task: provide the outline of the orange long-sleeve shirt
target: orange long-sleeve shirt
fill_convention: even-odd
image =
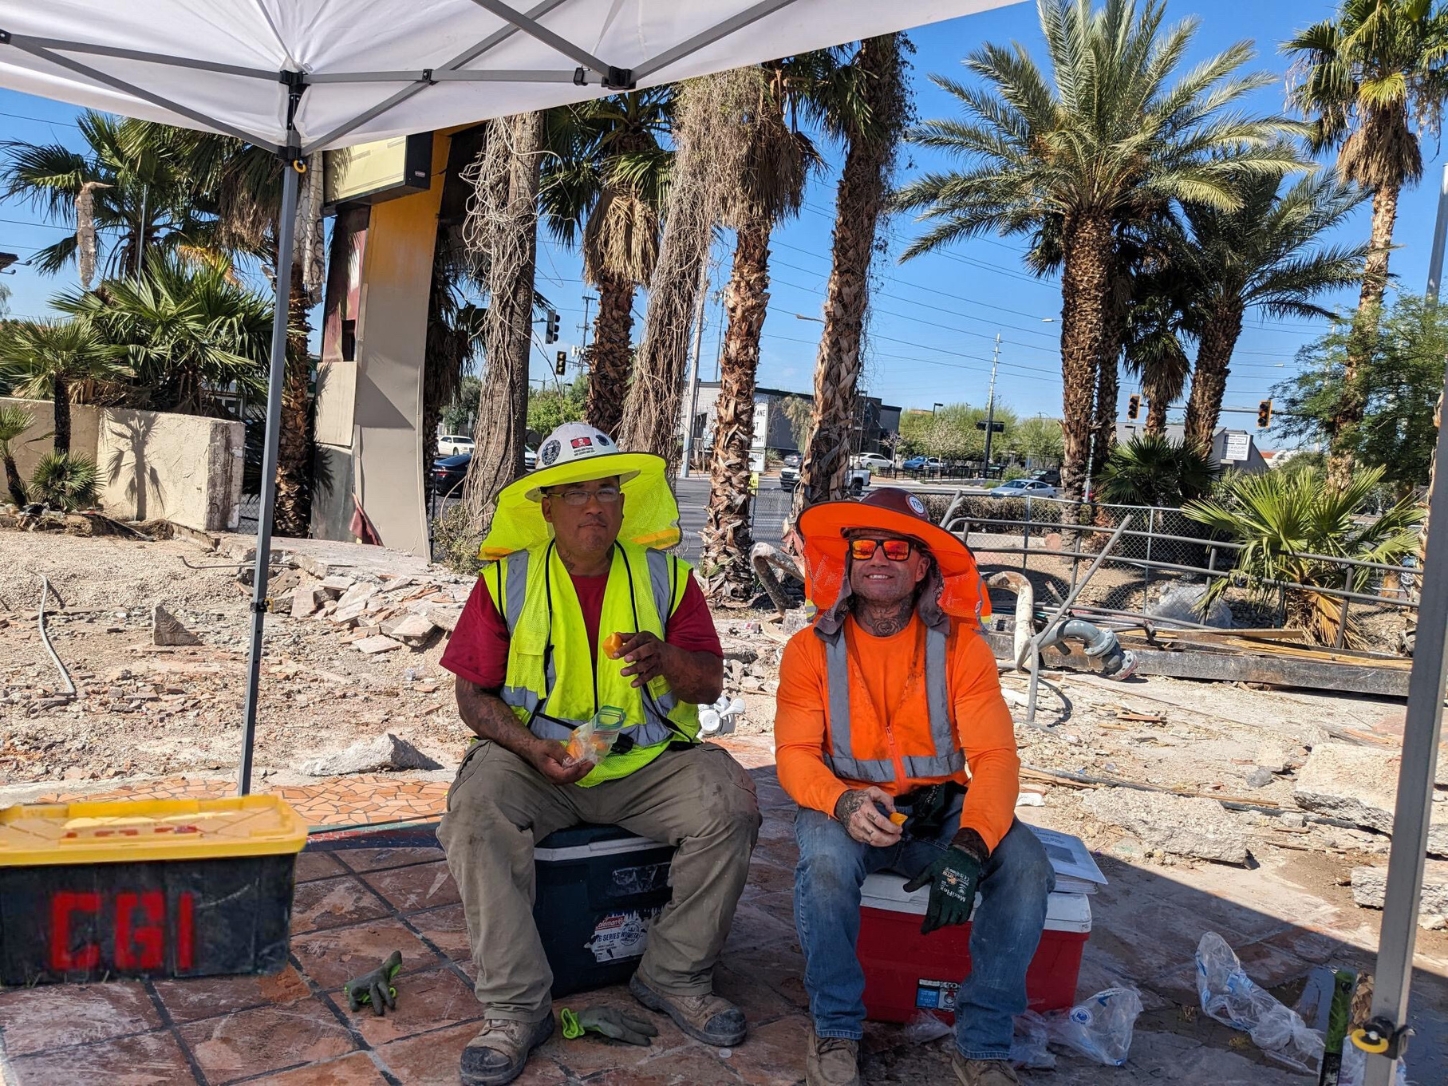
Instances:
[[[1010,712],[1002,696],[995,660],[983,637],[962,625],[949,642],[947,687],[952,718],[968,767],[953,779],[969,784],[961,818],[961,827],[974,829],[992,850],[1010,828],[1018,795],[1020,765]],[[839,798],[850,785],[835,776],[823,760],[829,740],[826,718],[827,695],[825,646],[812,627],[795,634],[786,647],[781,661],[775,730],[778,775],[783,788],[798,803],[832,815]],[[881,719],[896,727],[901,725],[890,716],[902,700],[915,654],[923,643],[918,616],[899,634],[882,638],[871,636],[850,617],[845,629],[851,657]],[[951,778],[907,779],[880,784],[887,793],[897,796],[921,784]]]

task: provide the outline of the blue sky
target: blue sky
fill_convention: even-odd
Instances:
[[[901,215],[885,228],[889,253],[876,261],[865,384],[887,403],[929,409],[934,402],[984,404],[994,337],[1002,334],[998,395],[1019,413],[1059,416],[1061,410],[1058,341],[1059,288],[1055,280],[1038,280],[1025,271],[1016,239],[980,238],[901,265],[896,258],[920,228]],[[795,316],[818,317],[828,271],[838,150],[828,150],[830,169],[812,183],[802,214],[774,233],[770,312],[764,327],[759,383],[806,392],[811,386],[819,324]],[[1256,67],[1279,77],[1249,102],[1260,114],[1283,110],[1287,64],[1276,46],[1293,31],[1331,15],[1333,4],[1303,0],[1171,0],[1167,21],[1196,17],[1200,24],[1189,63],[1245,38],[1257,42]],[[952,115],[952,100],[928,81],[930,72],[964,77],[959,60],[985,41],[1019,40],[1040,60],[1041,42],[1034,5],[1027,2],[914,31],[913,81],[921,118]],[[1253,407],[1281,378],[1294,372],[1295,350],[1325,331],[1325,322],[1281,321],[1250,315],[1234,359],[1226,397],[1228,407]],[[1400,202],[1392,265],[1396,284],[1415,293],[1424,289],[1443,151],[1431,137],[1424,144],[1425,179]],[[0,138],[77,144],[73,107],[0,90]],[[538,287],[562,313],[562,348],[581,341],[585,291],[577,255],[546,242],[540,245]],[[0,201],[0,249],[25,256],[63,235],[27,206]],[[71,273],[47,279],[23,267],[2,281],[12,289],[11,312],[18,315],[44,315],[48,296],[75,283]],[[714,377],[723,315],[718,292],[728,273],[729,237],[715,245],[715,274],[707,306],[701,369],[705,379]],[[901,155],[900,177],[945,164],[930,152],[907,147]],[[1332,240],[1354,244],[1368,235],[1368,211],[1365,204]],[[551,376],[552,347],[535,351],[534,377]],[[1357,296],[1351,290],[1325,303],[1348,310]],[[1226,425],[1250,427],[1251,416],[1228,414]],[[641,333],[643,298],[639,297],[635,335]],[[1121,408],[1132,388],[1123,384]]]

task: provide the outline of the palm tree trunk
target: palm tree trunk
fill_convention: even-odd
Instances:
[[[18,466],[14,457],[6,447],[3,457],[7,486],[11,499],[17,506],[23,508],[28,502],[28,495],[18,470]]]
[[[1242,327],[1242,314],[1239,308],[1216,312],[1207,322],[1201,338],[1193,373],[1184,429],[1184,444],[1196,449],[1204,455],[1210,455],[1219,421],[1231,358]]]
[[[1372,205],[1371,245],[1365,264],[1358,309],[1349,341],[1343,376],[1342,390],[1330,427],[1329,483],[1341,487],[1351,481],[1354,465],[1352,446],[1366,406],[1366,391],[1361,386],[1359,376],[1375,338],[1377,324],[1388,279],[1389,259],[1401,186],[1384,184],[1374,191]]]
[[[1116,425],[1119,402],[1120,381],[1119,364],[1119,344],[1114,351],[1109,343],[1098,374],[1092,443],[1092,477],[1099,475],[1105,466],[1116,443]]]
[[[794,516],[811,504],[843,497],[856,416],[857,387],[869,289],[868,278],[879,220],[885,204],[900,131],[909,106],[900,33],[863,40],[854,62],[864,76],[861,107],[872,119],[872,131],[852,132],[837,192],[831,268],[824,308],[824,325],[815,368],[813,412],[794,500]]]
[[[312,492],[313,434],[311,363],[308,345],[308,298],[301,265],[294,261],[289,285],[287,354],[278,448],[275,533],[282,536],[304,538],[309,535]]]
[[[1170,398],[1152,382],[1148,375],[1144,390],[1148,403],[1148,408],[1145,426],[1145,433],[1159,436],[1165,433]]]
[[[1111,223],[1104,214],[1083,217],[1067,225],[1063,242],[1061,345],[1063,384],[1063,446],[1062,485],[1067,501],[1080,501],[1094,432],[1097,377],[1113,336],[1110,331],[1111,291],[1114,242]]]
[[[702,537],[701,567],[706,595],[714,601],[732,600],[747,601],[753,596],[754,576],[750,562],[751,534],[750,450],[753,442],[754,390],[760,351],[760,337],[768,303],[768,272],[770,221],[761,217],[739,228],[731,278],[724,297],[728,323],[722,352],[713,446],[710,495]]]
[[[537,238],[537,199],[543,138],[542,113],[534,112],[495,122],[485,141],[474,214],[481,215],[490,256],[488,279],[490,301],[484,326],[485,363],[473,454],[464,485],[463,498],[468,533],[486,535],[498,493],[524,472],[529,359]]]
[[[57,373],[52,377],[54,410],[53,431],[53,450],[59,454],[69,454],[71,437],[71,410],[69,384],[63,375]]]
[[[745,127],[737,122],[743,108],[758,102],[751,74],[737,70],[688,82],[681,87],[677,107],[677,147],[664,219],[665,226],[658,259],[650,283],[649,305],[618,438],[620,448],[664,456],[672,472],[680,457],[681,393],[689,341],[714,225],[720,220],[726,187],[736,181],[747,144]]]
[[[635,290],[634,283],[625,277],[603,272],[598,275],[599,306],[594,325],[594,342],[588,349],[589,377],[584,414],[589,423],[610,436],[618,435],[627,397],[631,365],[631,334],[633,323],[632,307]]]

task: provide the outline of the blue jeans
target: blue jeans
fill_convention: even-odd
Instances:
[[[889,848],[872,847],[853,840],[840,822],[816,810],[800,808],[795,823],[800,854],[794,896],[798,935],[805,957],[805,984],[817,1036],[856,1039],[863,1037],[865,976],[855,952],[860,925],[861,886],[867,875],[885,870],[913,878],[933,862],[948,845],[959,825],[959,805],[936,840],[905,839]],[[1014,1017],[1027,1009],[1025,975],[1041,936],[1055,874],[1039,838],[1017,820],[984,865],[970,939],[971,970],[956,995],[955,1047],[967,1059],[1005,1059],[1010,1051]]]

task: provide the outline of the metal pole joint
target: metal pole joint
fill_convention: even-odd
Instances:
[[[1394,1060],[1402,1059],[1406,1055],[1410,1038],[1416,1034],[1411,1026],[1398,1026],[1384,1017],[1374,1017],[1349,1035],[1354,1046],[1365,1052]]]

